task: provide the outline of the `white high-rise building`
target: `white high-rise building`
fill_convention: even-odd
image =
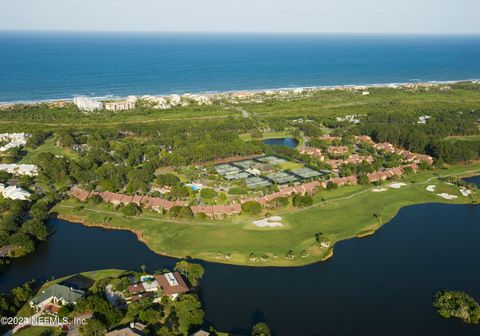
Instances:
[[[103,109],[103,103],[99,102],[87,97],[75,97],[73,101],[74,103],[80,111],[86,111],[91,112],[95,110],[99,110]]]

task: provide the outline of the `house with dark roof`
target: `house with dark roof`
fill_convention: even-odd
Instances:
[[[174,299],[180,294],[186,293],[190,290],[182,277],[179,272],[170,272],[163,274],[159,275],[155,275],[155,278],[160,287],[162,291],[163,295],[167,295]]]
[[[63,305],[72,304],[76,304],[76,301],[81,298],[85,295],[85,291],[78,289],[59,284],[53,284],[53,285],[41,291],[41,292],[31,299],[29,303],[31,307],[38,311],[42,311],[45,307],[55,305],[59,306]]]
[[[135,284],[128,286],[128,290],[131,295],[135,295],[140,294],[145,292],[145,289],[142,283],[139,283]]]

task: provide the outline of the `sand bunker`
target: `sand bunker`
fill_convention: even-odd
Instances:
[[[436,185],[428,185],[426,188],[426,190],[430,192],[434,192],[436,187]]]
[[[405,183],[399,182],[401,183],[393,183],[388,186],[391,188],[397,189],[401,188],[401,187],[406,185],[406,183]]]
[[[439,196],[443,198],[448,200],[452,200],[458,198],[458,196],[452,195],[446,193],[442,193],[440,194],[436,194]]]
[[[252,221],[254,222],[252,223],[258,227],[279,227],[284,225],[280,222],[279,222],[282,218],[279,216],[274,216],[260,220]]]
[[[470,196],[472,193],[472,191],[468,189],[462,188],[461,187],[460,192],[463,196]]]
[[[376,188],[371,190],[374,192],[380,192],[387,191],[387,189],[385,188]]]

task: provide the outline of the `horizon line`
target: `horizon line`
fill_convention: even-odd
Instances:
[[[63,30],[49,29],[41,29],[37,30],[31,29],[8,29],[0,28],[0,33],[8,32],[29,33],[108,33],[131,34],[147,33],[150,34],[230,34],[273,35],[365,35],[410,36],[480,36],[480,32],[327,32],[305,31],[211,31],[207,30],[203,31],[198,30],[83,30],[67,29]]]

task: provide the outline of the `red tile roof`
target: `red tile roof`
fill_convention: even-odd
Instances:
[[[324,158],[324,156],[319,148],[311,147],[305,147],[299,152],[302,154],[303,154],[320,158],[322,161]]]
[[[71,195],[76,198],[82,201],[86,201],[89,196],[90,192],[77,188],[73,188],[71,191]]]
[[[367,179],[368,177],[369,182],[375,182],[380,180],[380,176],[376,173],[378,172],[375,172],[367,174]]]
[[[332,154],[346,154],[349,150],[350,149],[346,146],[329,146],[328,148],[328,152]]]
[[[291,187],[283,187],[285,188],[281,188],[280,191],[283,195],[287,195],[287,196],[292,194],[295,193],[295,188]]]
[[[167,200],[166,199],[163,205],[163,208],[168,211],[169,210],[175,206],[175,202]]]
[[[356,138],[354,139],[360,142],[364,142],[369,143],[373,142],[370,137],[365,135],[360,135],[362,136],[357,136],[353,137]]]
[[[138,284],[136,284],[128,286],[128,290],[131,295],[133,295],[143,293],[145,292],[145,290],[144,286],[140,283]]]
[[[164,295],[173,295],[188,292],[189,289],[181,275],[177,272],[170,273],[158,275],[155,275],[155,279],[156,279]],[[177,285],[173,285],[166,279],[169,275],[174,277],[176,281]]]
[[[121,202],[125,204],[128,204],[132,202],[133,198],[133,196],[126,195],[122,195],[124,196],[121,198]]]
[[[110,202],[121,202],[122,199],[124,195],[117,193],[112,193],[110,200]]]
[[[143,196],[139,195],[135,195],[132,200],[131,202],[140,206],[140,205],[142,202],[142,200]]]

